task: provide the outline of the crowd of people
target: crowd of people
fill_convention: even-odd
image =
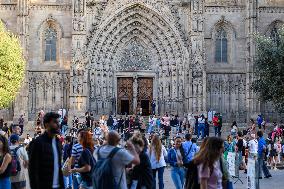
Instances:
[[[277,165],[284,157],[284,145],[282,145],[283,133],[283,128],[274,123],[274,129],[268,133],[268,137],[264,139],[263,132],[266,124],[258,117],[255,124],[254,120],[250,120],[250,126],[246,129],[240,130],[236,122],[233,123],[229,135],[226,140],[221,139],[222,118],[221,114],[215,114],[211,122],[203,115],[197,116],[190,115],[181,118],[175,115],[151,116],[147,120],[142,116],[126,116],[122,117],[110,116],[101,116],[100,120],[95,120],[93,114],[86,112],[84,124],[76,116],[72,121],[72,127],[68,126],[67,116],[63,116],[53,112],[46,113],[40,112],[37,118],[33,139],[28,133],[23,139],[23,129],[24,125],[23,116],[18,121],[23,123],[11,125],[8,131],[1,129],[0,134],[0,189],[24,189],[29,185],[31,189],[48,189],[52,188],[77,189],[118,189],[160,189],[167,188],[164,184],[164,174],[165,168],[170,169],[170,177],[176,189],[191,188],[211,189],[234,188],[228,169],[227,156],[230,151],[237,154],[238,169],[247,171],[247,158],[254,158],[258,163],[258,177],[262,179],[262,171],[265,178],[272,177],[265,163],[267,161],[271,168],[276,169]],[[209,131],[210,123],[214,128],[215,137],[209,137]],[[28,170],[28,176],[24,173]]]

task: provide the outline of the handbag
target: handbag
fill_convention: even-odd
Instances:
[[[71,174],[70,169],[71,171],[71,166],[70,162],[69,164],[70,160],[71,159],[67,158],[62,167],[62,170],[63,176],[69,176]]]

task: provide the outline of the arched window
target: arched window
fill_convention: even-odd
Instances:
[[[216,36],[215,49],[215,61],[221,63],[227,63],[228,59],[228,42],[227,35],[226,31],[222,28],[220,28],[217,32]]]
[[[280,39],[279,36],[279,29],[278,28],[274,26],[271,31],[270,33],[270,37],[273,41],[278,43]]]
[[[57,34],[55,30],[55,29],[49,27],[49,28],[46,29],[45,34],[45,61],[56,61],[56,50]]]

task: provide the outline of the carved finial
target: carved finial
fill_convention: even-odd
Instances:
[[[225,20],[225,16],[223,14],[221,17],[221,22],[224,22]]]

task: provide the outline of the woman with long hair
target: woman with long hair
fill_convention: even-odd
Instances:
[[[11,183],[10,179],[11,169],[11,165],[12,157],[9,152],[9,147],[7,139],[4,136],[0,135],[0,188],[7,189],[11,189]]]
[[[222,183],[222,174],[220,158],[222,157],[224,149],[224,143],[222,139],[217,137],[211,137],[206,140],[206,144],[201,146],[200,150],[193,160],[193,162],[197,165],[198,169],[198,174],[200,186],[200,189],[221,189],[223,188]]]
[[[182,138],[180,137],[176,137],[174,141],[175,141],[175,144],[173,148],[169,150],[168,157],[168,161],[172,168],[171,169],[171,177],[173,181],[176,188],[177,189],[182,189],[184,184],[185,171],[183,166],[183,162],[185,157],[184,151],[182,147]]]
[[[143,137],[140,133],[136,133],[130,138],[130,142],[134,145],[136,151],[139,155],[140,160],[140,164],[134,166],[132,170],[131,181],[131,187],[129,188],[142,189],[152,189],[154,184],[153,179],[153,177],[151,165],[148,155],[146,153],[145,143],[145,139]]]
[[[167,156],[167,152],[165,148],[162,144],[159,136],[158,135],[154,135],[151,142],[150,148],[148,154],[150,158],[151,165],[153,173],[154,180],[154,184],[153,189],[156,189],[156,174],[158,171],[159,189],[163,189],[164,187],[164,183],[163,179],[164,169],[166,166],[165,157]]]
[[[82,145],[83,149],[83,150],[80,157],[78,161],[79,168],[75,168],[70,171],[73,173],[80,173],[82,180],[81,184],[80,185],[80,189],[91,189],[93,188],[92,183],[92,173],[95,165],[95,161],[92,154],[93,154],[94,150],[94,142],[92,136],[92,134],[88,131],[81,131],[78,136],[78,140],[81,145]]]

